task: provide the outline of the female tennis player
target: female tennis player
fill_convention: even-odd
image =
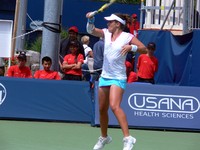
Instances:
[[[123,140],[124,145],[123,150],[132,150],[133,147],[136,141],[136,139],[129,134],[128,124],[125,113],[120,106],[122,98],[126,85],[127,78],[126,73],[125,61],[127,53],[130,51],[142,53],[146,53],[146,48],[143,43],[131,34],[124,31],[130,16],[124,14],[116,13],[103,18],[109,22],[107,24],[108,28],[100,29],[95,27],[94,22],[94,17],[90,18],[90,12],[86,14],[86,18],[88,18],[87,27],[87,32],[95,36],[104,38],[105,43],[104,48],[104,56],[102,72],[101,76],[99,80],[99,88],[98,92],[99,100],[100,124],[101,131],[101,135],[98,140],[93,149],[94,150],[102,150],[104,146],[112,141],[112,139],[107,133],[109,116],[108,118],[108,111],[109,107],[110,107],[117,119],[124,135]]]

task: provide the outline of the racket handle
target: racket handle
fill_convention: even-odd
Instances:
[[[89,14],[89,18],[91,18],[95,16],[98,12],[99,11],[94,11]]]

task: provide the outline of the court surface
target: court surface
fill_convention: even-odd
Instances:
[[[0,150],[92,150],[92,149],[98,138],[101,130],[97,127],[91,127],[90,124],[65,123],[53,122],[14,121],[13,121],[0,120]],[[137,138],[137,142],[133,150],[200,150],[200,133],[188,132],[179,132],[144,130],[131,129],[130,133]],[[109,128],[109,135],[111,135],[113,139],[112,143],[106,146],[104,150],[122,150],[122,134],[120,128]]]

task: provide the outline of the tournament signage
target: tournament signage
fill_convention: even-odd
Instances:
[[[200,125],[199,121],[200,115],[200,96],[198,93],[200,87],[190,87],[174,86],[154,85],[138,83],[127,84],[127,88],[122,101],[122,105],[121,105],[127,116],[129,126],[151,128],[164,128],[187,129],[200,129]],[[119,125],[113,113],[109,110],[110,119],[109,121],[109,125]],[[95,118],[96,124],[99,125],[98,103],[96,103]]]
[[[55,80],[44,80],[30,79],[18,78],[0,77],[0,118],[19,119],[31,119],[63,121],[78,122],[90,122],[92,117],[91,116],[93,113],[92,109],[92,105],[91,94],[87,91],[89,91],[89,86],[87,82],[64,81],[60,80],[61,81]]]
[[[0,83],[0,106],[4,101],[5,99],[7,94],[6,89],[4,85]]]
[[[134,110],[134,116],[159,117],[166,118],[185,119],[194,119],[194,114],[198,112],[200,104],[198,99],[192,96],[174,95],[155,94],[141,93],[135,93],[131,95],[130,94],[128,101],[129,106]]]

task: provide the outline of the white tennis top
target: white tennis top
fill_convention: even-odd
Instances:
[[[104,56],[102,72],[101,76],[105,78],[112,79],[126,80],[127,79],[125,63],[126,55],[124,56],[121,55],[121,51],[123,46],[130,43],[130,42],[134,36],[134,35],[131,34],[126,32],[122,32],[119,36],[115,41],[111,41],[111,33],[107,30],[109,29],[103,29],[105,41],[104,50]]]

